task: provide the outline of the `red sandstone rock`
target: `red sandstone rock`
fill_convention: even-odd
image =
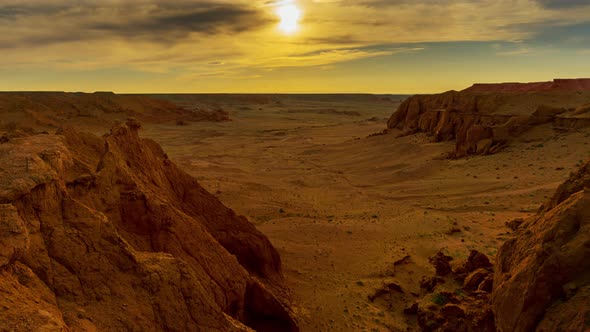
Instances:
[[[445,276],[452,272],[452,270],[449,262],[452,260],[452,257],[446,255],[442,252],[440,250],[437,254],[429,258],[429,262],[435,267],[437,277],[438,276]]]
[[[486,84],[478,83],[462,91],[465,92],[476,92],[480,93],[485,92],[521,93],[530,92],[565,91],[586,91],[590,90],[590,79],[586,78],[581,78],[577,79],[556,79],[552,81],[544,82],[522,83],[496,83]]]
[[[467,273],[472,272],[477,269],[486,268],[491,268],[492,265],[486,255],[476,250],[471,250],[469,256],[463,267]]]
[[[557,191],[556,195],[540,209],[538,214],[528,219],[518,228],[513,237],[505,242],[498,252],[492,297],[497,326],[500,331],[586,331],[589,327],[590,308],[588,305],[590,297],[590,220],[590,192],[588,191],[590,175],[590,163],[586,163],[580,170],[572,175]]]
[[[551,122],[558,126],[578,128],[584,126],[590,126],[590,109],[579,106],[589,103],[590,95],[590,79],[570,81],[558,80],[552,84],[559,88],[543,89],[534,93],[515,84],[501,85],[478,85],[459,92],[453,91],[432,95],[419,95],[413,96],[404,101],[388,121],[388,129],[399,129],[405,135],[421,132],[431,133],[435,141],[456,141],[455,158],[471,154],[485,154],[496,153],[514,137],[521,134],[532,126]],[[534,84],[531,86],[542,86],[543,84]]]
[[[540,212],[546,212],[554,208],[570,197],[574,193],[578,192],[586,188],[590,188],[590,162],[586,162],[580,169],[570,175],[570,178],[558,187],[553,197],[540,208]]]
[[[195,180],[172,164],[155,142],[138,138],[138,122],[131,121],[126,125],[119,125],[102,138],[65,128],[59,135],[35,135],[12,139],[0,146],[0,306],[0,320],[8,330],[56,330],[199,331],[249,331],[253,328],[263,331],[298,331],[288,303],[287,292],[283,287],[279,256],[268,240],[244,218],[237,215],[204,190]]]
[[[463,287],[468,290],[474,290],[478,289],[481,283],[487,278],[490,273],[488,270],[481,268],[476,270],[467,276],[464,281]]]

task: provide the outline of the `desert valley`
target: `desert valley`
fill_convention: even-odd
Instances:
[[[590,79],[558,79],[540,83],[477,84],[463,90],[426,95],[328,94],[136,94],[40,92],[0,92],[0,330],[15,331],[585,331],[590,329],[590,206]]]
[[[590,0],[0,0],[0,332],[590,332]]]

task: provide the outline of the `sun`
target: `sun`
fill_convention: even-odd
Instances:
[[[281,6],[277,9],[277,13],[280,19],[279,27],[283,33],[290,34],[295,33],[299,28],[299,21],[301,17],[301,10],[294,4],[286,4]]]

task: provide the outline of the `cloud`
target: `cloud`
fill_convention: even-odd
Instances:
[[[169,12],[164,9],[161,14],[154,10],[154,16],[142,18],[132,21],[124,21],[118,20],[114,22],[100,23],[86,27],[91,30],[97,30],[131,38],[140,36],[157,40],[159,35],[179,34],[180,36],[192,33],[216,34],[221,33],[237,33],[257,28],[270,22],[269,20],[262,16],[257,12],[249,8],[234,6],[224,6],[216,5],[210,7],[193,9],[187,12],[179,12],[177,11]]]
[[[522,45],[497,50],[492,54],[508,56],[541,52],[549,45],[579,47],[589,44],[590,30],[585,28],[590,19],[589,7],[578,7],[586,1],[511,0],[213,0],[0,0],[0,52],[2,56],[1,68],[43,71],[47,69],[66,72],[80,72],[86,70],[124,70],[175,75],[179,77],[253,77],[267,70],[283,68],[328,68],[337,63],[340,69],[347,62],[363,60],[380,61],[395,55],[402,59],[405,53],[416,52],[417,58],[424,55],[417,46],[432,43],[447,45],[460,42],[487,43],[523,41]],[[300,32],[287,36],[280,34],[275,6],[290,2],[297,3],[303,13]]]
[[[484,2],[487,0],[422,0],[418,1],[412,0],[314,0],[313,2],[317,3],[330,4],[337,3],[342,5],[371,7],[380,8],[392,7],[406,5],[415,5],[442,6],[447,6],[451,4],[464,3],[473,3]]]
[[[537,0],[540,5],[546,8],[555,9],[569,8],[573,7],[584,6],[588,6],[589,2],[586,0]]]
[[[514,50],[497,52],[496,54],[500,56],[508,56],[525,55],[530,54],[534,51],[528,48],[524,47],[522,48],[516,49]]]
[[[137,2],[129,1],[125,3],[111,1],[105,2],[84,2],[66,1],[36,5],[25,2],[18,4],[0,4],[0,28],[6,31],[15,30],[16,34],[11,34],[11,38],[0,38],[0,47],[10,47],[44,45],[71,41],[102,40],[113,38],[140,39],[156,42],[175,42],[192,34],[214,35],[219,34],[238,34],[242,32],[258,29],[272,23],[272,19],[263,12],[252,6],[245,4],[235,4],[211,2],[191,2],[174,0],[166,2]]]
[[[572,22],[552,21],[550,22],[528,24],[520,24],[509,26],[508,29],[533,32],[530,37],[523,41],[529,44],[549,46],[553,48],[583,48],[590,43],[590,22]]]
[[[422,47],[389,47],[370,46],[362,48],[348,48],[320,50],[302,54],[292,54],[288,56],[270,59],[271,60],[261,65],[266,68],[279,67],[302,67],[323,66],[337,63],[383,56],[390,56],[396,54],[408,53],[422,51]]]
[[[364,40],[360,38],[354,37],[351,33],[346,35],[323,36],[315,37],[311,37],[304,42],[307,43],[321,45],[326,45],[324,44],[333,45],[346,45],[363,44]]]

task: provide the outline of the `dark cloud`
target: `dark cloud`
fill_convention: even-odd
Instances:
[[[263,17],[256,11],[249,8],[234,6],[220,6],[216,5],[208,8],[198,8],[190,10],[186,12],[165,12],[162,14],[154,13],[154,16],[142,18],[130,21],[120,21],[92,24],[84,27],[93,30],[98,30],[117,35],[129,37],[147,37],[161,35],[184,35],[190,33],[204,33],[208,34],[227,33],[237,33],[257,28],[269,22],[267,18]]]
[[[374,7],[378,8],[383,7],[391,7],[403,5],[417,5],[422,4],[436,6],[446,6],[453,3],[466,3],[464,2],[477,3],[483,0],[424,0],[419,1],[411,0],[345,0],[341,3],[348,5],[361,5],[367,7]]]
[[[134,39],[141,39],[156,42],[174,42],[191,34],[234,34],[260,28],[273,21],[261,11],[248,5],[206,2],[169,1],[164,3],[110,4],[81,4],[72,0],[58,4],[38,6],[27,4],[0,5],[0,27],[17,27],[21,25],[27,30],[23,35],[15,36],[9,41],[0,42],[0,46],[11,47],[20,44],[24,46],[59,43],[70,41],[79,41],[117,38]]]
[[[549,22],[528,24],[518,24],[507,26],[506,29],[513,31],[530,33],[531,36],[522,41],[524,46],[543,47],[547,47],[560,50],[567,49],[586,49],[590,42],[590,22],[573,24],[565,24],[559,21],[553,21]]]
[[[586,0],[537,0],[538,3],[542,6],[546,8],[555,9],[567,8],[572,7],[582,6],[586,6],[590,5],[590,1]]]
[[[538,28],[534,37],[530,41],[539,44],[544,44],[562,47],[575,48],[586,48],[590,43],[590,23],[579,23],[581,24],[563,25],[547,25]]]
[[[369,7],[388,7],[404,5],[411,5],[422,4],[444,6],[455,3],[473,3],[482,2],[482,0],[422,0],[418,1],[412,0],[343,0],[342,3],[348,5],[361,5]],[[553,9],[560,9],[581,6],[586,6],[590,5],[590,0],[535,0],[543,7]]]
[[[0,20],[14,20],[20,17],[34,16],[43,15],[53,15],[63,11],[66,7],[58,5],[41,4],[39,5],[24,4],[18,5],[4,5],[0,4]]]

